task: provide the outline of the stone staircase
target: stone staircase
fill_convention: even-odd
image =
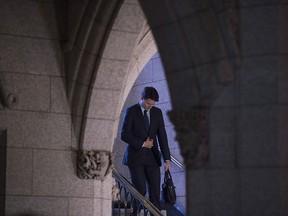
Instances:
[[[136,200],[139,205],[138,209],[142,209],[139,215],[143,215],[147,216],[151,215],[151,211],[156,216],[185,216],[185,212],[178,208],[176,204],[172,205],[165,203],[161,201],[160,205],[161,209],[161,212],[153,206],[153,204],[146,198],[139,194],[137,190],[133,187],[129,181],[114,168],[113,169],[113,176],[115,180],[115,187],[118,192],[118,196],[112,203],[112,216],[130,216],[132,212],[131,200]],[[175,158],[171,156],[173,163],[183,170],[184,170],[184,166]]]
[[[112,216],[128,216],[132,213],[131,204],[130,202],[125,202],[113,201],[112,205],[113,211]],[[162,216],[185,216],[182,212],[178,210],[175,206],[163,203],[162,201],[161,204],[161,212]],[[144,216],[144,214],[143,209],[138,216]],[[149,213],[148,214],[149,216]]]

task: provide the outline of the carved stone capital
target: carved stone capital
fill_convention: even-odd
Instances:
[[[77,153],[77,176],[81,179],[94,179],[103,181],[109,172],[111,171],[114,158],[112,153],[111,152],[103,151],[96,151],[88,150],[90,151],[83,150],[79,150]]]
[[[186,169],[190,169],[199,167],[204,165],[207,163],[209,154],[208,147],[209,129],[208,131],[209,123],[209,117],[208,119],[209,109],[206,107],[202,107],[194,107],[189,110],[173,110],[168,113],[170,119],[174,126],[176,133],[176,139],[180,145],[181,153],[184,158],[185,164]]]

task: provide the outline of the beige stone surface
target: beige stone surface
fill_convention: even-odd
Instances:
[[[50,39],[62,39],[57,28],[56,10],[52,0],[49,4],[47,1],[25,1],[25,4],[20,4],[23,2],[20,0],[9,0],[2,4],[0,16],[0,20],[2,20],[0,26],[1,32],[5,32],[12,35],[20,35],[28,37],[36,37]],[[35,17],[39,17],[39,19],[35,19]]]
[[[129,60],[134,47],[134,44],[137,38],[138,34],[129,32],[125,32],[113,30],[112,31],[109,36],[107,43],[107,45],[103,53],[103,57],[107,59],[125,60]]]
[[[31,195],[33,194],[32,185],[33,187],[32,176],[33,171],[32,168],[32,151],[33,150],[29,149],[8,148],[7,151],[7,160],[6,193],[8,195],[19,195],[23,196]]]
[[[7,196],[6,199],[6,214],[4,215],[10,216],[15,215],[19,215],[19,212],[23,212],[24,214],[31,215],[39,215],[44,216],[48,215],[59,216],[68,215],[68,205],[69,207],[68,199],[64,197],[43,197],[21,196]]]
[[[0,113],[0,117],[2,120],[0,123],[3,127],[9,127],[8,140],[8,146],[13,147],[38,148],[53,149],[69,149],[71,144],[71,120],[69,115],[63,114],[57,114],[41,113],[33,112],[11,111],[7,111]]]
[[[71,197],[73,198],[69,198],[69,216],[94,216],[93,211],[94,213],[94,199],[92,198],[84,198],[78,197],[80,198],[75,198]]]
[[[61,77],[51,77],[51,112],[56,113],[61,113],[70,114],[71,112],[66,92],[66,86],[65,79]]]
[[[87,119],[85,135],[84,136],[83,145],[86,150],[92,149],[91,150],[95,149],[102,150],[111,151],[111,143],[114,139],[112,135],[110,134],[114,134],[114,121],[110,120],[100,119]]]
[[[79,135],[80,131],[80,128],[78,127],[81,127],[82,118],[77,116],[72,116],[72,120],[73,124],[71,130],[72,130],[71,133],[72,138],[70,139],[72,139],[71,144],[73,150],[77,150],[79,148],[79,144],[78,141],[80,134]]]
[[[107,216],[112,214],[111,204],[111,200],[101,199],[95,198],[94,201],[94,212],[93,216],[103,215],[107,215]]]
[[[131,4],[126,4],[124,0],[124,3],[121,8],[113,26],[113,29],[123,31],[129,32],[133,32],[138,33],[141,29],[145,21],[145,17],[141,8],[139,5]]]
[[[94,201],[94,206],[93,204],[94,210],[93,216],[105,215],[105,216],[107,215],[108,216],[112,214],[111,202],[110,198],[109,200],[105,199],[101,199],[95,198]]]
[[[127,73],[127,69],[128,61],[122,61],[106,59],[102,58],[101,61],[98,71],[94,86],[97,88],[104,89],[121,89],[125,81],[123,78],[125,77]]]
[[[94,197],[96,198],[111,199],[112,193],[112,170],[110,170],[109,173],[104,180],[105,181],[94,181]]]
[[[93,180],[83,180],[78,178],[76,174],[76,153],[71,151],[40,150],[33,150],[33,194],[40,196],[55,196],[78,197],[93,197],[94,192],[93,189]]]
[[[50,77],[46,76],[42,76],[22,74],[16,73],[0,72],[0,76],[2,84],[5,89],[6,97],[9,101],[9,95],[12,94],[16,98],[17,102],[12,104],[11,109],[21,110],[38,111],[42,111],[46,112],[50,111]]]
[[[115,114],[117,110],[118,100],[119,102],[120,96],[120,92],[119,90],[109,89],[93,89],[91,99],[89,106],[88,116],[89,118],[106,119],[113,120],[116,118]]]
[[[67,54],[67,55],[69,59],[68,63],[65,65],[66,69],[66,76],[70,77],[69,78],[69,81],[77,81],[79,84],[88,86],[90,82],[91,76],[95,69],[95,61],[97,60],[97,56],[88,52],[84,50],[82,50],[82,48],[77,47]]]
[[[1,35],[0,46],[1,51],[0,56],[1,71],[10,71],[22,73],[28,73],[46,75],[50,75],[61,76],[61,57],[60,46],[56,41],[50,40],[32,38],[22,37],[17,37],[9,35]]]
[[[102,199],[102,206],[101,204],[102,208],[102,215],[105,215],[110,216],[112,213],[111,203],[111,199]]]
[[[69,80],[68,85],[69,85],[68,89],[69,95],[69,103],[73,114],[78,116],[82,116],[84,107],[85,107],[85,95],[87,94],[88,90],[88,86],[84,84],[78,83],[79,82]]]

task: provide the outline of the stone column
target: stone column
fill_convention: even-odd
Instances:
[[[184,157],[186,169],[191,169],[203,166],[207,162],[208,158],[208,113],[209,111],[207,107],[203,107],[199,106],[200,107],[193,107],[189,110],[171,110],[168,114],[174,126],[176,133],[177,133],[176,138],[180,146],[182,156]]]
[[[177,133],[176,138],[180,146],[182,157],[183,155],[186,171],[186,194],[191,194],[190,190],[193,188],[189,185],[191,182],[193,169],[203,167],[207,163],[209,155],[208,143],[209,137],[209,128],[208,130],[209,122],[209,111],[208,107],[202,106],[195,106],[188,110],[175,109],[169,112],[168,114],[173,124],[176,132]],[[188,208],[192,202],[192,196],[187,196],[186,203],[187,208],[185,213],[188,215],[193,215],[193,208]]]

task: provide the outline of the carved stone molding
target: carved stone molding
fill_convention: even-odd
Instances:
[[[208,160],[209,152],[208,148],[209,132],[209,116],[209,109],[206,107],[194,107],[189,110],[173,110],[168,113],[170,119],[174,125],[176,133],[176,139],[180,145],[181,153],[184,158],[185,164],[186,169],[190,169],[200,167],[206,164]]]
[[[114,158],[112,153],[111,152],[101,151],[96,151],[88,150],[90,151],[83,150],[79,150],[77,153],[77,176],[81,179],[94,179],[103,181],[109,172],[111,171]]]
[[[18,101],[18,96],[12,93],[9,93],[8,96],[5,92],[4,85],[3,86],[2,82],[0,78],[0,101],[3,106],[7,108],[10,108],[18,104],[19,100]]]

